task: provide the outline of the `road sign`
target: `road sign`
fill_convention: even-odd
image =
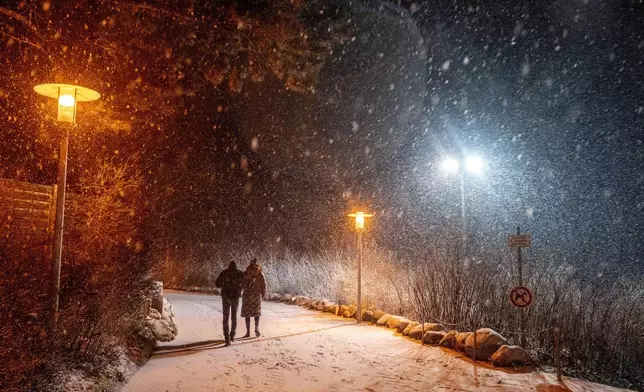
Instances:
[[[534,298],[532,293],[527,287],[523,286],[518,286],[513,288],[510,292],[510,300],[512,304],[516,307],[520,308],[524,308],[530,306]]]
[[[522,234],[518,235],[509,235],[508,238],[508,246],[512,248],[521,248],[530,247],[531,245],[531,239],[529,234]]]

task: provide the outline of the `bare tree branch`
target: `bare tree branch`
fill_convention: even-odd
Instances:
[[[42,46],[40,44],[32,42],[26,39],[18,37],[3,31],[0,31],[0,34],[2,34],[16,41],[32,46],[40,50],[42,50]]]
[[[36,26],[35,26],[28,20],[25,17],[18,13],[9,9],[0,6],[0,14],[3,14],[7,16],[20,22],[32,32],[42,39],[42,35]]]

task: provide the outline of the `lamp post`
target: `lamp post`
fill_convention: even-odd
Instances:
[[[368,214],[360,211],[358,212],[347,215],[351,217],[355,218],[355,226],[357,233],[357,248],[358,252],[357,271],[357,305],[356,318],[358,323],[361,323],[362,319],[361,304],[362,297],[361,290],[361,275],[363,254],[362,239],[362,234],[365,230],[365,219],[370,218],[374,216],[374,214]]]
[[[457,160],[449,157],[444,160],[441,165],[443,170],[446,174],[458,174],[460,182],[460,186],[461,202],[460,201],[463,236],[464,242],[466,237],[467,227],[465,197],[465,172],[475,175],[481,175],[484,167],[484,163],[482,159],[476,156],[470,156],[465,158],[463,164]],[[464,165],[464,169],[460,168]]]
[[[54,247],[52,257],[52,280],[51,284],[52,298],[51,310],[53,323],[57,323],[59,302],[60,276],[63,242],[64,212],[69,134],[69,130],[76,123],[76,110],[78,102],[94,101],[100,98],[100,94],[93,90],[79,86],[67,84],[41,84],[34,87],[34,91],[39,94],[57,100],[58,108],[57,121],[69,123],[71,127],[64,127],[60,148],[57,181],[56,208],[54,234]]]

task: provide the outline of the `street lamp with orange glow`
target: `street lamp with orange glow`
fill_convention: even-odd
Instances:
[[[64,212],[69,135],[69,130],[76,122],[76,110],[78,102],[94,101],[100,98],[100,94],[93,90],[79,86],[67,84],[41,84],[34,87],[34,92],[47,97],[56,99],[58,103],[57,122],[67,122],[72,126],[64,128],[60,149],[57,181],[56,208],[54,235],[54,246],[52,258],[52,321],[56,323],[58,315],[61,264],[63,243]]]
[[[362,319],[361,294],[361,275],[363,255],[362,238],[362,234],[365,230],[365,219],[370,218],[374,216],[374,214],[370,214],[359,211],[359,212],[348,214],[349,217],[355,218],[355,226],[357,234],[357,248],[358,252],[357,271],[357,305],[356,318],[358,323],[361,323]]]

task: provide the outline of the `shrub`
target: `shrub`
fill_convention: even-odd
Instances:
[[[585,376],[594,380],[638,388],[644,387],[644,304],[644,281],[624,277],[608,280],[590,280],[572,267],[553,258],[546,260],[533,257],[524,267],[524,284],[533,290],[536,300],[525,312],[526,347],[542,365],[553,365],[553,327],[561,327],[563,360],[567,374]],[[440,322],[450,329],[465,331],[487,327],[497,330],[513,344],[521,344],[518,311],[508,301],[508,289],[516,283],[514,260],[499,254],[489,254],[477,259],[463,257],[459,242],[447,240],[435,242],[416,255],[401,259],[371,243],[365,247],[363,270],[363,303],[387,312],[429,322]],[[204,263],[184,263],[183,277],[201,275],[199,283],[204,286],[203,272],[209,272],[205,285],[212,284],[217,274],[232,257],[243,268],[246,261],[255,255],[263,266],[270,292],[298,294],[327,299],[340,303],[356,303],[356,254],[350,249],[323,249],[314,254],[298,255],[292,253],[257,255],[250,253],[224,258],[216,256]]]
[[[78,196],[71,195],[67,204],[64,250],[60,285],[59,318],[55,328],[50,328],[50,259],[42,254],[0,246],[0,314],[0,319],[8,321],[0,324],[0,360],[3,364],[0,380],[0,390],[52,390],[48,382],[59,366],[96,363],[115,355],[117,347],[136,345],[135,332],[147,309],[148,269],[141,243],[137,238],[141,224],[140,177],[129,165],[106,162],[99,167],[97,171],[82,178]]]

